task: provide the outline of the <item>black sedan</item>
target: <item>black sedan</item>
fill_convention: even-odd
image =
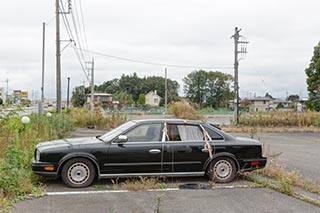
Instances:
[[[263,168],[266,164],[266,158],[262,156],[262,149],[260,141],[244,138],[236,138],[224,132],[214,125],[198,121],[189,121],[177,119],[159,119],[155,120],[137,120],[129,121],[101,136],[86,138],[65,139],[41,143],[36,146],[32,163],[34,173],[50,178],[61,178],[68,187],[87,187],[97,178],[115,178],[141,176],[202,176],[207,174],[213,181],[223,183],[232,181],[238,172],[247,171]]]

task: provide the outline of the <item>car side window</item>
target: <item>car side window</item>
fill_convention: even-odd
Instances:
[[[199,126],[195,125],[174,124],[168,124],[168,133],[167,131],[168,136],[167,141],[203,141],[204,139],[202,131],[201,131]]]
[[[224,140],[224,139],[220,134],[213,130],[207,127],[204,127],[204,128],[208,133],[212,140]]]
[[[128,141],[126,142],[144,142],[159,141],[161,140],[162,132],[162,124],[144,124],[136,127],[125,134],[128,138]]]

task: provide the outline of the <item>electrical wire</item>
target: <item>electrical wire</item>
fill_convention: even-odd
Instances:
[[[62,15],[63,22],[65,27],[70,40],[72,40],[72,42],[76,42],[75,41],[72,30],[70,26],[70,24],[66,15],[63,11],[65,11],[62,1],[63,0],[60,0],[60,6],[61,4],[60,11]],[[89,81],[89,78],[84,65],[81,59],[80,54],[78,51],[78,49],[74,48],[73,48],[75,52],[77,58],[79,62],[83,72],[87,80]],[[72,46],[74,47],[74,45]]]
[[[185,65],[180,65],[174,64],[160,63],[134,59],[117,56],[103,53],[98,52],[84,49],[77,48],[83,51],[85,51],[95,55],[98,55],[115,59],[125,61],[136,63],[144,64],[149,65],[159,66],[168,67],[185,68],[204,69],[233,69],[233,67],[231,66],[221,66],[217,67],[213,66],[203,66]]]
[[[79,3],[80,10],[82,23],[82,28],[84,32],[85,48],[88,49],[89,49],[88,44],[86,33],[86,30],[85,25],[83,12],[82,5],[82,0],[80,0]],[[87,51],[88,55],[89,61],[91,57],[90,56],[88,52]]]

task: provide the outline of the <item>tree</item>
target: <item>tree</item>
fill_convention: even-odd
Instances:
[[[309,99],[307,103],[308,108],[318,111],[320,111],[320,41],[317,46],[314,47],[313,57],[312,58],[308,68],[305,69],[305,70],[307,77],[307,87],[309,94]]]
[[[265,95],[265,97],[270,97],[268,98],[273,99],[272,95],[267,92]]]
[[[95,92],[104,92],[113,94],[117,94],[113,98],[119,101],[124,105],[130,104],[125,102],[122,96],[131,95],[130,101],[137,102],[140,94],[145,94],[151,91],[157,90],[157,94],[162,97],[161,100],[160,105],[164,105],[165,89],[165,78],[160,76],[152,76],[140,78],[135,72],[133,75],[127,75],[123,74],[120,79],[115,78],[115,79],[104,82],[103,84],[95,87]],[[168,94],[168,103],[179,100],[178,94],[179,84],[178,82],[167,78]],[[86,92],[90,93],[90,88],[86,88]]]
[[[198,70],[200,71],[194,71],[188,74],[183,80],[184,84],[185,83],[184,88],[184,92],[185,92],[187,97],[193,102],[197,103],[201,106],[204,101],[205,97],[205,95],[208,91],[208,87],[207,82],[208,73],[207,72],[203,70]]]
[[[142,93],[146,94],[148,92],[156,90],[158,95],[161,97],[162,97],[161,100],[160,105],[164,105],[165,89],[165,78],[160,76],[151,76],[149,77],[145,77],[143,78],[143,82]],[[172,102],[180,100],[179,99],[178,94],[179,84],[178,82],[170,79],[167,79],[167,89],[168,87],[167,95],[167,99],[168,103]]]
[[[83,86],[78,86],[80,87],[75,87],[74,91],[72,92],[72,96],[71,101],[73,105],[73,106],[78,107],[83,107],[84,103],[85,105],[86,100],[85,87]]]
[[[189,99],[193,102],[197,103],[201,106],[207,106],[216,108],[223,107],[227,107],[230,99],[233,99],[233,93],[230,88],[234,78],[230,75],[222,73],[217,71],[213,71],[207,72],[203,70],[194,71],[189,74],[183,79],[184,84],[184,91]]]
[[[300,98],[299,95],[289,95],[286,100],[288,101],[297,102],[298,102]]]
[[[137,102],[139,104],[137,105],[144,106],[145,104],[145,95],[144,94],[140,94]]]
[[[119,101],[120,105],[123,106],[129,106],[133,104],[134,103],[132,95],[127,93],[128,92],[121,91],[119,91],[113,94],[113,100],[118,101]]]
[[[96,85],[94,90],[97,91],[101,92],[106,93],[114,94],[120,90],[121,90],[120,86],[119,85],[119,79],[115,78],[112,80],[110,80],[105,82],[101,85],[97,86]]]
[[[4,104],[3,103],[3,101],[1,97],[0,99],[0,105]]]

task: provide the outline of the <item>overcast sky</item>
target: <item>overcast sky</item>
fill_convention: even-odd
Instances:
[[[320,40],[320,18],[319,14],[320,0],[301,1],[287,0],[278,1],[230,0],[221,1],[211,0],[120,0],[114,1],[106,0],[102,1],[94,0],[72,0],[72,8],[78,8],[79,19],[82,27],[80,6],[82,6],[87,45],[83,42],[83,47],[95,52],[138,60],[164,64],[174,64],[192,66],[195,68],[182,68],[168,67],[168,77],[178,81],[181,86],[180,94],[183,94],[182,78],[199,67],[213,67],[220,71],[233,75],[234,45],[231,37],[236,26],[242,29],[241,34],[249,41],[248,52],[245,59],[240,61],[239,74],[241,97],[257,95],[264,95],[267,91],[275,97],[285,98],[286,94],[297,94],[303,97],[307,96],[305,69],[308,65],[312,56],[314,47]],[[35,98],[40,97],[41,78],[42,22],[46,22],[45,93],[45,97],[55,97],[55,0],[31,0],[25,1],[11,0],[2,2],[0,17],[0,87],[6,87],[5,79],[9,78],[9,90],[18,89],[29,91],[29,98],[32,99],[32,89]],[[122,73],[129,74],[135,72],[140,76],[164,75],[164,66],[156,66],[122,61],[91,53],[84,55],[88,58],[94,57],[95,63],[95,74],[96,84],[100,84],[105,81],[120,77]],[[62,96],[66,97],[67,76],[71,78],[71,88],[81,85],[85,77],[71,44],[62,51]],[[61,41],[70,39],[61,18]],[[64,48],[68,43],[63,41],[60,47]],[[67,15],[68,19],[72,24],[72,15]],[[73,33],[76,41],[76,33],[73,28]]]

